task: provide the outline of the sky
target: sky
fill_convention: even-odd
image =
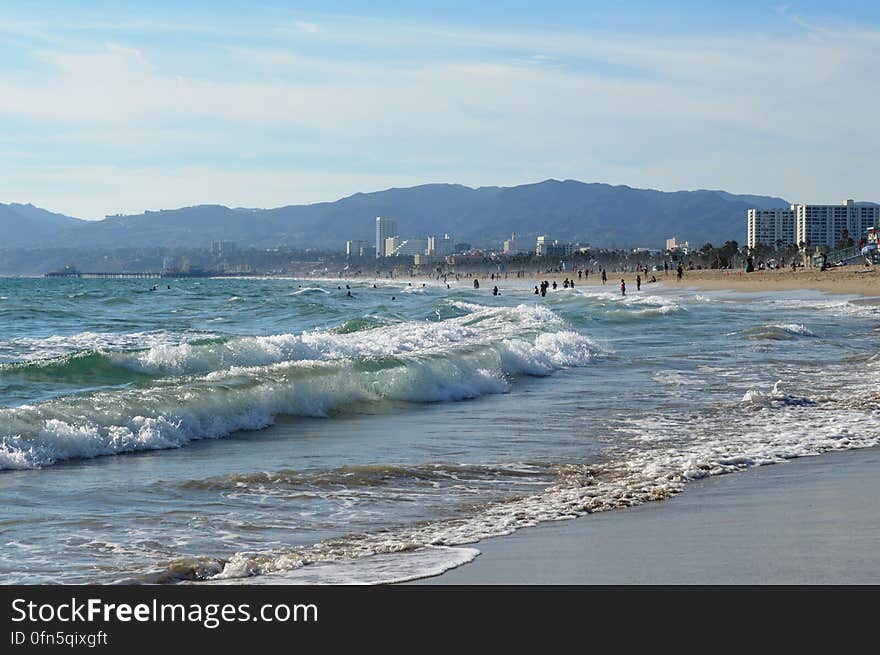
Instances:
[[[792,202],[836,203],[846,198],[878,201],[880,135],[880,3],[872,1],[693,2],[583,1],[309,2],[103,2],[95,0],[30,2],[5,0],[0,5],[0,203],[22,202],[85,219],[206,203],[240,207],[269,207],[334,200],[354,193],[437,182],[509,186],[555,178],[673,190],[705,188],[782,197]]]

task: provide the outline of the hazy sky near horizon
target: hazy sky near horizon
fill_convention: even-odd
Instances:
[[[701,2],[437,2],[401,8],[399,2],[187,2],[135,3],[90,1],[5,2],[0,5],[0,202],[25,202],[84,218],[206,203],[259,208],[331,200],[353,193],[432,182],[507,186],[555,177],[669,190],[707,188],[780,196],[796,202],[838,202],[848,197],[879,201],[877,157],[880,150],[880,2]]]

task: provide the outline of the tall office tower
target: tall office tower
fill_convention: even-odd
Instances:
[[[376,237],[375,246],[377,258],[387,256],[386,249],[386,238],[397,236],[397,228],[396,221],[388,218],[376,217]]]

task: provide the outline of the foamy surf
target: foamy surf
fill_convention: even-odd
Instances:
[[[470,544],[532,525],[667,498],[694,480],[824,452],[876,445],[880,426],[880,370],[870,345],[877,336],[876,313],[838,313],[837,300],[813,295],[741,297],[650,286],[621,299],[613,286],[591,298],[582,287],[541,297],[504,282],[500,298],[466,284],[433,285],[429,293],[402,293],[407,281],[351,282],[356,300],[348,301],[338,282],[302,284],[327,291],[296,294],[297,282],[265,280],[204,280],[177,285],[172,293],[122,293],[122,284],[84,281],[71,285],[34,281],[39,293],[0,290],[30,323],[0,323],[6,365],[0,369],[0,433],[8,465],[25,469],[76,458],[182,446],[235,431],[278,424],[261,436],[241,432],[234,438],[151,457],[108,457],[52,469],[0,475],[7,500],[0,577],[5,582],[178,582],[215,584],[281,581],[385,583],[439,572],[474,555]],[[774,343],[745,341],[746,330],[771,327],[787,335]],[[66,343],[64,335],[112,333],[120,335]],[[287,414],[332,420],[278,420]],[[88,293],[75,301],[65,299],[74,290]],[[63,300],[52,302],[54,284]],[[484,397],[473,404],[449,402]]]
[[[0,409],[0,469],[38,468],[64,460],[146,450],[178,448],[193,440],[222,437],[237,431],[262,429],[272,424],[278,415],[325,417],[359,403],[402,401],[417,403],[457,401],[507,392],[518,375],[543,376],[560,369],[586,365],[601,352],[594,342],[576,332],[560,329],[564,322],[546,308],[521,306],[513,308],[479,308],[466,315],[438,322],[409,322],[349,333],[321,331],[271,337],[240,338],[225,343],[160,345],[140,353],[115,353],[111,359],[144,372],[173,374],[145,386],[97,392]]]
[[[371,533],[357,534],[293,550],[235,553],[227,559],[175,564],[161,581],[254,582],[261,584],[330,584],[341,583],[364,584],[394,582],[437,574],[460,564],[446,559],[445,554],[461,550],[461,564],[472,558],[464,546],[549,521],[557,521],[662,500],[683,491],[691,481],[832,451],[872,447],[880,445],[880,424],[866,433],[840,427],[843,410],[820,416],[798,405],[787,405],[786,430],[765,430],[763,421],[748,413],[736,416],[738,429],[732,429],[728,421],[734,408],[723,408],[702,418],[718,432],[717,440],[691,439],[686,423],[676,418],[633,420],[628,428],[635,436],[658,431],[670,431],[663,439],[645,439],[657,445],[637,452],[628,448],[604,462],[588,466],[560,467],[555,481],[540,492],[484,505],[463,517]],[[413,558],[417,570],[406,574],[408,562],[402,559],[393,576],[383,573],[384,566],[398,557]],[[434,561],[435,548],[447,548],[440,562]],[[427,554],[430,563],[418,561],[418,553]]]

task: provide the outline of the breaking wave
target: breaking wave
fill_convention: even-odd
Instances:
[[[759,326],[745,330],[741,333],[744,338],[755,340],[792,340],[801,337],[814,337],[817,335],[802,324],[795,324],[776,324]]]
[[[602,351],[592,340],[566,328],[562,320],[547,308],[523,306],[509,308],[479,308],[466,315],[437,322],[407,322],[349,333],[320,331],[202,343],[160,344],[143,351],[86,356],[84,365],[76,357],[56,364],[61,367],[84,366],[97,370],[111,362],[156,377],[148,384],[62,397],[0,410],[0,469],[37,468],[68,459],[183,446],[191,440],[222,437],[239,430],[253,430],[270,426],[278,415],[325,417],[363,403],[402,401],[418,403],[456,401],[507,392],[516,376],[546,376],[559,369],[586,365]]]

